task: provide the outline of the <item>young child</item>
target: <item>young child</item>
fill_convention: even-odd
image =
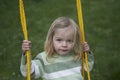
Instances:
[[[48,34],[45,43],[45,51],[41,53],[38,54],[34,60],[31,60],[31,74],[33,78],[38,78],[40,77],[44,80],[82,80],[81,69],[81,55],[83,51],[87,52],[88,53],[89,69],[91,70],[93,66],[94,60],[93,54],[90,51],[89,46],[86,41],[83,45],[80,41],[80,37],[79,28],[77,24],[71,19],[66,17],[59,17],[53,22],[48,32]],[[24,40],[22,44],[22,52],[23,50],[22,56],[20,69],[23,76],[25,76],[27,75],[26,58],[25,52],[26,50],[30,50],[31,46],[31,42],[29,41]]]

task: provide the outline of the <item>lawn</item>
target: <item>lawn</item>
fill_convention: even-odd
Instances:
[[[119,34],[120,28],[120,9],[119,4],[120,6],[120,1],[118,0],[82,0],[83,14],[84,23],[85,31],[85,37],[90,46],[92,51],[94,52],[95,60],[95,64],[93,69],[91,73],[91,80],[120,80],[120,62],[119,64],[120,58],[120,32]],[[19,1],[17,0],[11,0],[13,1],[7,0],[0,0],[0,35],[1,33],[0,42],[0,80],[26,80],[26,78],[22,77],[19,67],[20,66],[21,52],[21,45],[23,38],[24,40],[19,16]],[[27,22],[28,34],[29,38],[32,42],[32,46],[31,53],[33,58],[40,52],[44,50],[44,43],[46,36],[48,30],[53,20],[61,16],[65,16],[73,18],[77,23],[77,13],[75,0],[24,0],[25,9]]]

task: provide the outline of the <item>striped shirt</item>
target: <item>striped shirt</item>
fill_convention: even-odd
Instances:
[[[43,52],[39,54],[38,54],[34,60],[31,60],[31,71],[32,77],[37,78],[42,77],[43,80],[82,80],[81,69],[81,60],[77,61],[74,61],[74,58],[72,54],[71,54],[64,56],[56,55],[56,56],[52,58],[47,58],[46,60],[46,54],[47,53]],[[25,56],[22,56],[20,70],[21,68],[21,72],[23,76],[26,76],[27,71],[25,62]],[[91,56],[92,55],[88,55],[89,61],[88,59],[89,63],[89,67],[91,71],[92,68],[94,63],[93,55]]]

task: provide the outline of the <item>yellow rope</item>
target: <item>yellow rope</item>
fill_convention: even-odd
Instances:
[[[23,1],[21,0],[19,0],[19,4],[20,12],[20,16],[22,27],[25,40],[28,40],[28,37],[26,25],[26,21],[24,9]],[[28,50],[27,52],[26,50],[27,60],[27,80],[28,80],[32,79],[30,77],[30,50]]]
[[[76,0],[77,7],[78,13],[78,19],[80,28],[81,42],[84,43],[85,42],[84,31],[83,23],[82,14],[81,2],[80,1],[82,0]],[[27,35],[26,22],[25,15],[23,1],[21,0],[19,0],[20,14],[20,16],[22,27],[25,40],[28,40],[28,35],[27,37],[28,33]],[[82,54],[82,75],[84,80],[84,58],[85,56],[87,70],[88,78],[88,80],[90,80],[90,77],[89,68],[87,55],[85,52]],[[30,77],[30,53],[29,49],[26,53],[27,57],[27,80],[28,80],[32,79]]]
[[[81,41],[83,43],[85,42],[85,37],[84,37],[84,26],[83,26],[83,18],[82,18],[82,6],[81,6],[81,0],[76,0],[76,5],[77,5],[77,12],[78,12],[78,21],[79,21],[79,27],[80,27],[80,36],[81,36]],[[87,74],[88,75],[88,80],[90,80],[90,72],[89,72],[88,57],[87,57],[87,53],[86,52],[83,52],[83,54],[82,54],[82,76],[83,76],[83,80],[84,80],[84,62],[86,62]],[[85,59],[84,59],[85,58]],[[85,60],[85,61],[84,61]]]

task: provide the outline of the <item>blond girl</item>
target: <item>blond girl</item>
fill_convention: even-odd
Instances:
[[[93,54],[91,52],[89,48],[89,46],[86,41],[83,45],[80,41],[81,36],[80,38],[79,28],[78,26],[73,19],[65,17],[59,17],[52,23],[48,32],[45,43],[45,51],[42,52],[38,54],[35,58],[36,59],[31,60],[31,74],[33,78],[40,78],[40,77],[44,80],[82,80],[81,69],[81,55],[83,51],[87,52],[88,54],[88,58],[89,66],[90,70],[91,70],[93,66],[94,60]],[[25,52],[26,50],[30,50],[31,46],[31,41],[29,41],[23,40],[22,47],[22,52],[23,50],[22,56],[20,69],[23,76],[26,76],[27,72],[26,62],[26,57]]]

